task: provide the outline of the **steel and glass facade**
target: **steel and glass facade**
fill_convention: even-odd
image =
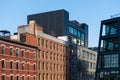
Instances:
[[[120,64],[119,66],[120,62],[120,37],[119,32],[120,34],[120,17],[116,18],[115,18],[102,21],[101,24],[100,36],[99,41],[98,56],[97,64],[96,75],[96,80],[119,80],[120,78]]]
[[[88,47],[88,25],[84,23],[80,23],[75,20],[71,21],[69,19],[69,12],[63,9],[60,10],[52,11],[41,13],[29,15],[28,15],[27,19],[29,24],[30,19],[31,20],[35,20],[37,24],[41,25],[44,29],[43,28],[43,32],[56,37],[61,36],[70,36],[72,39],[72,43],[77,44],[84,47]]]

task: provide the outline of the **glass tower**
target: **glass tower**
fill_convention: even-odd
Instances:
[[[102,21],[101,24],[100,36],[99,41],[98,55],[97,64],[96,72],[96,76],[95,80],[119,80],[120,78],[120,57],[119,59],[120,55],[120,33],[119,35],[120,29],[120,17],[116,18],[114,18]]]

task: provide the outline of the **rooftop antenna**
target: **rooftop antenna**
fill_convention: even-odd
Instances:
[[[120,13],[112,15],[111,14],[111,18],[113,18],[120,17]]]

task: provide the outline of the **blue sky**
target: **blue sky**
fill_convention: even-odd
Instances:
[[[0,30],[8,30],[12,32],[10,33],[13,33],[17,31],[17,27],[20,25],[24,25],[27,24],[27,15],[32,14],[44,12],[61,9],[64,9],[68,11],[70,15],[70,20],[76,20],[81,23],[85,23],[89,25],[89,46],[98,46],[99,34],[100,28],[100,24],[101,20],[109,19],[111,15],[117,14],[120,13],[120,0],[1,0],[0,3]]]

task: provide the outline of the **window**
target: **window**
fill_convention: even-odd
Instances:
[[[36,77],[34,75],[34,80],[36,80]]]
[[[22,57],[24,57],[24,50],[22,50]]]
[[[52,63],[50,66],[50,70],[52,71]]]
[[[13,76],[10,76],[10,80],[13,80]]]
[[[46,80],[48,80],[48,74],[46,74]]]
[[[40,80],[40,73],[38,77],[39,79]]]
[[[16,51],[16,57],[18,57],[19,50],[17,48]]]
[[[48,46],[48,41],[46,39],[46,49]]]
[[[13,69],[13,62],[11,60],[10,65],[10,69]]]
[[[85,34],[83,33],[81,33],[81,39],[84,40],[85,38]]]
[[[40,61],[38,64],[38,68],[40,71]]]
[[[1,47],[2,53],[3,55],[5,51],[4,52],[5,48],[4,46]]]
[[[12,56],[12,52],[13,52],[11,47],[10,50],[10,56]]]
[[[44,61],[42,64],[42,68],[44,71]]]
[[[34,63],[34,72],[36,69],[36,65]]]
[[[77,31],[78,30],[74,29],[74,35],[77,36]]]
[[[34,59],[36,59],[36,53],[34,53]]]
[[[19,76],[18,77],[17,75],[16,80],[19,80]]]
[[[5,75],[2,75],[2,80],[5,80]]]
[[[42,39],[42,47],[44,47],[44,39]]]
[[[16,62],[16,69],[19,69],[19,64],[20,63]]]
[[[117,67],[118,67],[118,54],[113,54],[111,55],[104,55],[104,65],[103,63],[104,67],[104,68]]]
[[[48,63],[46,63],[46,70],[48,70]]]
[[[80,39],[81,36],[80,31],[78,31],[78,36]]]
[[[50,49],[52,49],[52,42],[50,42]]]
[[[38,46],[40,46],[40,38],[38,38]]]
[[[71,27],[69,27],[69,32],[73,34],[73,28]]]
[[[2,68],[5,68],[5,62],[6,61],[2,60]]]
[[[22,80],[24,80],[24,76],[22,76]]]
[[[22,70],[24,70],[25,65],[26,64],[22,63]]]

